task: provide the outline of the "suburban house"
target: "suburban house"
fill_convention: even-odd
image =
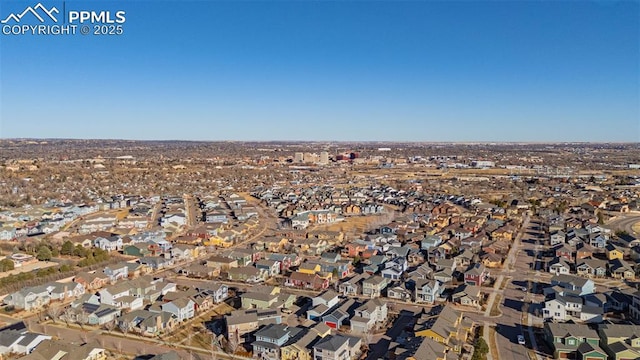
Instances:
[[[111,282],[114,283],[121,279],[126,279],[128,276],[128,271],[129,269],[126,263],[119,263],[117,264],[108,266],[103,269],[103,273],[108,276]]]
[[[227,326],[227,332],[228,336],[236,337],[234,339],[240,343],[245,342],[247,334],[251,333],[258,329],[261,325],[278,324],[282,322],[282,314],[277,310],[263,310],[254,309],[250,310],[237,310],[226,316],[225,319]]]
[[[475,263],[477,264],[472,264],[470,268],[464,273],[464,283],[468,285],[477,286],[482,286],[483,283],[488,280],[489,276],[489,272],[483,264]]]
[[[640,328],[638,325],[628,324],[601,324],[598,329],[598,333],[601,341],[600,344],[605,352],[609,355],[609,359],[615,360],[640,359]]]
[[[146,256],[139,259],[139,263],[147,266],[154,271],[166,268],[174,264],[174,259],[166,258],[162,256]]]
[[[481,289],[479,287],[467,285],[461,285],[455,289],[452,295],[452,300],[454,303],[475,308],[480,308],[482,301]]]
[[[178,322],[181,322],[193,318],[195,315],[195,304],[193,300],[185,297],[183,297],[161,305],[161,310],[173,314],[176,318]]]
[[[104,237],[101,236],[94,239],[93,244],[94,247],[99,248],[106,251],[117,251],[122,250],[123,246],[123,241],[121,237],[117,235],[110,236]]]
[[[271,277],[280,274],[281,269],[281,265],[279,261],[275,260],[271,260],[263,259],[258,261],[257,261],[255,265],[257,269],[267,272],[267,276]]]
[[[287,343],[292,342],[297,338],[304,333],[302,328],[292,327],[285,324],[270,324],[254,332],[255,340],[252,344],[253,352],[253,357],[259,359],[266,359],[281,360],[281,347],[285,346]]]
[[[615,260],[623,260],[624,256],[624,251],[618,247],[612,244],[607,244],[605,248],[606,252],[607,259],[610,261]]]
[[[107,355],[105,349],[97,346],[97,343],[89,343],[80,346],[61,339],[56,340],[45,340],[41,342],[33,349],[28,353],[30,354],[20,359],[27,360],[56,359],[57,360],[103,360],[107,358]]]
[[[228,279],[234,281],[242,281],[250,283],[257,283],[263,281],[266,277],[267,272],[258,269],[252,266],[245,266],[241,267],[230,268],[228,271]]]
[[[377,275],[374,275],[362,281],[362,291],[363,295],[372,298],[381,297],[383,290],[387,287],[388,283],[388,279]]]
[[[80,272],[75,276],[74,281],[84,286],[86,290],[97,290],[105,286],[110,282],[110,278],[107,274],[101,273],[96,273]]]
[[[566,290],[570,290],[577,293],[579,295],[583,295],[595,293],[595,284],[592,280],[587,278],[583,278],[571,275],[555,275],[551,280],[551,286],[555,286],[557,285]]]
[[[378,299],[373,299],[368,301],[356,309],[355,314],[350,320],[350,328],[352,333],[357,334],[364,334],[372,330],[377,326],[381,325],[387,321],[387,303]]]
[[[345,296],[355,296],[360,294],[361,281],[368,276],[364,274],[360,274],[340,283],[338,289],[341,294]]]
[[[6,305],[12,306],[17,309],[24,310],[32,310],[41,308],[50,303],[51,299],[48,289],[44,286],[35,286],[33,287],[27,287],[8,295],[3,299],[3,303]]]
[[[457,311],[450,305],[445,305],[439,313],[433,314],[423,314],[418,320],[414,326],[414,333],[416,337],[428,337],[451,348],[456,353],[460,353],[462,349],[461,344],[466,341],[473,326],[473,322],[463,318],[462,313]]]
[[[402,285],[399,286],[391,287],[387,289],[387,296],[388,298],[400,300],[408,302],[412,300],[414,295],[412,290],[408,290],[406,286]]]
[[[574,248],[570,245],[566,243],[562,243],[553,248],[556,257],[563,258],[567,261],[569,262],[573,262],[574,254]]]
[[[312,299],[312,306],[325,305],[327,308],[331,308],[338,304],[340,300],[339,298],[339,294],[334,291],[330,289],[313,298]]]
[[[444,289],[441,282],[437,280],[422,279],[418,279],[415,284],[415,293],[414,298],[416,302],[420,303],[424,303],[433,304],[436,300],[440,298]]]
[[[567,261],[565,258],[561,257],[557,258],[554,258],[549,264],[549,272],[555,275],[568,274],[570,274],[571,270],[571,266]]]
[[[206,289],[202,289],[202,291],[204,291],[210,294],[211,294],[213,302],[216,304],[220,303],[227,299],[229,296],[229,290],[228,285],[220,283],[213,285]]]
[[[86,314],[88,314],[87,319],[87,323],[91,325],[103,325],[107,323],[113,322],[121,315],[122,311],[114,306],[101,304],[99,305],[93,304],[89,304],[85,303],[81,307]]]
[[[223,271],[227,271],[231,268],[238,267],[238,262],[236,259],[232,259],[227,257],[217,256],[212,256],[206,261],[206,266],[211,267],[218,268]]]
[[[117,299],[127,296],[131,296],[131,286],[125,282],[121,282],[102,289],[98,292],[100,299],[100,303],[103,304],[115,306],[118,302]]]
[[[347,313],[340,308],[337,308],[321,316],[323,322],[328,326],[333,329],[339,329],[345,322],[350,317]]]
[[[583,304],[583,300],[580,296],[562,295],[558,293],[553,293],[545,300],[543,312],[543,318],[554,321],[567,321],[575,318],[579,319]]]
[[[631,265],[625,261],[620,259],[610,260],[609,267],[609,271],[612,277],[616,279],[635,280],[635,271]]]
[[[79,297],[85,293],[85,287],[81,284],[73,281],[67,283],[59,282],[55,282],[49,283],[45,285],[50,295],[52,301],[63,301],[67,299]]]
[[[554,359],[570,358],[575,359],[593,359],[604,360],[608,358],[607,353],[599,347],[600,342],[600,338],[597,332],[591,329],[586,325],[582,324],[562,323],[546,322],[544,328],[545,339],[554,352]]]
[[[51,336],[42,335],[37,333],[29,332],[25,323],[21,321],[16,323],[10,324],[0,328],[0,355],[4,357],[6,355],[12,354],[24,355],[32,353],[37,346],[44,341],[51,339]]]
[[[278,303],[279,295],[279,288],[271,287],[270,291],[266,289],[259,291],[254,291],[254,290],[244,293],[240,296],[241,298],[242,308],[249,309],[265,309],[274,308],[274,304]]]
[[[359,355],[362,341],[360,338],[343,335],[329,335],[319,340],[313,347],[313,360],[347,360],[356,359]]]
[[[602,278],[606,277],[607,273],[607,264],[605,261],[597,259],[583,259],[577,262],[576,271],[577,275],[578,275],[590,278]]]
[[[381,275],[386,278],[393,280],[399,280],[402,276],[402,274],[406,271],[408,267],[408,263],[406,258],[396,257],[391,260],[386,262],[384,265],[385,268],[382,270]]]
[[[131,332],[146,336],[156,336],[162,333],[172,330],[177,324],[177,320],[174,314],[166,312],[154,312],[146,310],[135,310],[121,316],[117,320],[117,324],[120,329],[126,329],[127,332]]]
[[[322,278],[317,274],[313,274],[305,273],[298,271],[294,271],[285,282],[285,286],[291,286],[304,288],[308,289],[321,290],[329,288],[329,278]]]
[[[566,237],[566,233],[562,230],[558,230],[553,232],[550,234],[550,239],[549,243],[551,247],[556,245],[565,243]]]
[[[421,337],[415,339],[403,349],[395,349],[397,350],[406,351],[407,356],[406,360],[447,360],[447,355],[449,351],[448,347],[430,338],[425,338]],[[457,358],[457,355],[453,354],[453,358]],[[416,345],[412,344],[417,341]]]

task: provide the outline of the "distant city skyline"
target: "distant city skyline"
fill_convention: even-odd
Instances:
[[[0,138],[66,138],[138,140],[271,141],[510,142],[639,142],[640,134],[640,1],[544,2],[384,2],[380,1],[324,2],[216,2],[194,1],[133,2],[73,1],[73,5],[126,10],[127,19],[123,36],[0,36]],[[0,19],[39,2],[0,2]],[[59,3],[40,1],[48,7]]]

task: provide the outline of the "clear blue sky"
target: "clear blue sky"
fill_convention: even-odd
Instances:
[[[325,2],[145,1],[99,2],[67,1],[66,7],[126,10],[124,36],[0,36],[0,137],[228,140],[366,140],[419,141],[640,141],[640,9],[638,1],[601,1],[505,2],[337,1]],[[38,2],[1,2],[0,17]],[[60,6],[61,2],[41,0],[43,4]]]

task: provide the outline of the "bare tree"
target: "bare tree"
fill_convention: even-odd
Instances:
[[[126,336],[129,330],[129,326],[127,322],[123,321],[118,324],[118,326],[119,330]]]
[[[369,349],[369,344],[371,343],[372,339],[372,335],[371,331],[366,331],[361,334],[362,346],[366,348],[367,349]]]
[[[63,320],[68,327],[69,323],[69,322],[73,322],[74,317],[71,308],[70,308],[65,311],[59,316],[61,320]]]
[[[116,327],[116,324],[115,319],[104,324],[104,327],[110,334],[115,327]]]
[[[47,308],[47,315],[52,319],[53,323],[57,323],[56,322],[62,312],[62,308],[60,306],[56,305],[52,305]]]
[[[78,325],[80,325],[81,329],[84,330],[85,330],[84,325],[88,323],[89,319],[88,320],[88,315],[85,310],[81,310],[80,312],[75,315],[75,320]]]
[[[227,341],[227,352],[231,354],[231,355],[235,355],[236,352],[239,346],[239,341],[237,331],[236,333],[230,334],[229,335]]]

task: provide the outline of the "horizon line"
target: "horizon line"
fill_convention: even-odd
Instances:
[[[501,140],[494,141],[488,140],[385,140],[285,140],[281,139],[265,140],[253,140],[227,139],[205,140],[183,139],[136,139],[114,138],[90,138],[58,137],[44,138],[16,137],[8,138],[0,137],[0,141],[23,141],[27,140],[34,141],[59,140],[92,141],[114,141],[137,142],[206,142],[210,143],[225,142],[274,143],[272,142],[286,143],[376,143],[399,144],[500,144],[640,144],[640,141],[583,141],[561,140],[546,141],[544,140],[530,140],[532,141],[520,140],[515,141]]]

